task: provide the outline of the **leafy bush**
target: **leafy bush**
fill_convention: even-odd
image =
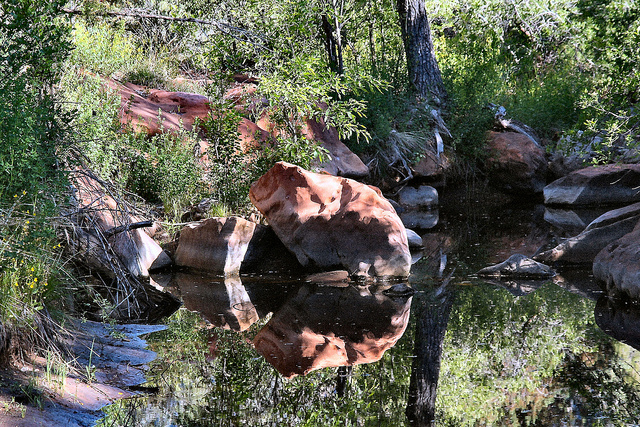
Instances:
[[[0,356],[16,344],[9,339],[21,341],[25,345],[51,346],[55,343],[42,338],[51,331],[43,326],[48,318],[47,309],[52,307],[57,295],[58,269],[56,240],[51,218],[57,215],[65,177],[59,166],[58,157],[69,142],[68,123],[72,117],[59,107],[52,90],[58,80],[62,65],[69,51],[69,28],[56,20],[63,3],[57,0],[46,2],[20,0],[3,4],[0,12],[0,87],[0,254]]]

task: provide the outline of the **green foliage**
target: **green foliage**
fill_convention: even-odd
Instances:
[[[466,289],[458,294],[456,307],[452,313],[443,352],[447,355],[442,361],[441,382],[437,404],[442,412],[464,420],[464,425],[487,424],[498,424],[517,407],[540,410],[551,404],[562,390],[551,385],[556,369],[562,369],[566,355],[579,355],[593,350],[593,343],[589,334],[595,328],[591,303],[550,284],[529,295],[515,299],[505,290],[488,291],[482,287]]]
[[[58,1],[45,2],[21,0],[1,4],[0,13],[0,131],[0,272],[0,343],[0,357],[5,357],[7,341],[14,346],[33,346],[43,322],[59,296],[60,271],[59,248],[51,218],[57,215],[65,180],[59,164],[59,157],[69,140],[68,122],[72,117],[60,108],[53,90],[58,81],[63,62],[70,50],[69,27],[57,17],[64,2]],[[54,346],[52,342],[39,342],[46,346]]]
[[[70,59],[73,64],[99,74],[107,76],[132,68],[139,59],[138,50],[126,33],[123,24],[115,28],[105,23],[99,23],[90,27],[77,22],[74,28],[74,34],[75,48]]]

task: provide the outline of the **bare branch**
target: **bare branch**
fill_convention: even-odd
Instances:
[[[261,35],[255,34],[249,31],[223,22],[211,20],[204,20],[196,18],[189,18],[173,17],[128,9],[124,9],[119,11],[92,11],[91,13],[100,16],[131,17],[135,18],[159,20],[187,23],[194,23],[202,25],[208,25],[215,26],[219,31],[236,39],[242,41],[247,42],[264,47],[265,37]],[[71,8],[62,8],[65,13],[73,15],[80,15],[84,14],[83,9]]]

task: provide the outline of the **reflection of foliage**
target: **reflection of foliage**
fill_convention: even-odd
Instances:
[[[593,318],[593,303],[550,284],[533,293],[516,299],[504,290],[481,286],[459,288],[445,339],[438,393],[436,420],[439,425],[546,425],[564,421],[571,423],[579,417],[593,421],[601,416],[615,422],[629,420],[638,415],[632,411],[640,395],[640,387],[624,372],[621,360],[630,359],[608,351],[608,338],[596,328]],[[151,366],[149,386],[158,387],[158,395],[121,402],[108,409],[103,425],[176,425],[181,426],[238,425],[400,425],[406,422],[404,411],[407,400],[415,323],[411,323],[402,339],[377,363],[354,366],[343,399],[336,392],[336,373],[334,369],[325,369],[286,381],[252,349],[251,340],[268,319],[263,319],[243,333],[209,328],[196,313],[180,310],[168,320],[169,329],[148,339],[159,357]]]
[[[598,353],[577,355],[569,354],[562,368],[559,372],[556,380],[558,384],[577,391],[578,395],[575,404],[581,412],[618,423],[637,423],[640,419],[640,391],[637,385],[637,380],[629,376],[628,366],[624,366],[614,353],[613,349],[609,346],[602,346],[605,348],[598,348]]]
[[[445,418],[455,417],[467,424],[472,425],[478,422],[491,424],[503,419],[507,420],[519,411],[526,410],[537,411],[553,403],[556,392],[550,382],[556,369],[561,366],[566,354],[579,354],[589,349],[588,330],[594,328],[591,304],[587,301],[551,285],[547,285],[536,292],[515,300],[508,292],[499,290],[489,293],[485,287],[472,287],[458,294],[459,301],[452,315],[445,344],[437,406]]]
[[[347,387],[346,398],[339,398],[335,392],[336,374],[334,369],[317,370],[306,376],[285,381],[248,343],[267,320],[261,320],[243,333],[207,328],[197,314],[181,309],[169,319],[169,330],[151,336],[149,341],[159,357],[152,365],[149,386],[158,387],[159,391],[156,396],[120,402],[106,409],[107,416],[100,425],[177,425],[181,426],[232,425],[334,425],[379,423],[399,426],[404,420],[404,410],[409,373],[410,340],[402,340],[376,364],[355,366]],[[211,348],[216,358],[211,358]]]

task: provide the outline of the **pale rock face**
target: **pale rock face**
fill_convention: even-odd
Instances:
[[[257,224],[238,217],[231,217],[227,218],[211,218],[198,222],[188,224],[181,230],[178,247],[175,254],[176,265],[206,270],[222,274],[228,274],[239,273],[241,264],[243,261]]]
[[[265,216],[279,238],[303,266],[322,268],[344,267],[351,275],[366,276],[408,276],[411,262],[405,228],[391,204],[382,195],[379,189],[348,179],[310,172],[286,162],[279,162],[251,186],[250,197],[252,202]]]
[[[217,217],[187,224],[181,231],[175,256],[176,260],[176,265],[208,271],[215,274],[236,275],[241,272],[251,272],[256,273],[270,271],[283,271],[292,272],[300,269],[299,264],[273,233],[269,227],[252,222],[239,217],[231,217],[225,218]]]
[[[593,264],[593,272],[594,276],[604,287],[609,294],[618,295],[625,295],[637,301],[640,300],[640,227],[636,226],[634,230],[610,244],[601,250],[595,258]]]
[[[640,220],[640,202],[625,207],[609,211],[594,220],[579,234],[564,241],[554,248],[536,255],[534,259],[541,262],[592,263],[599,252],[606,246],[632,231]]]
[[[109,231],[121,226],[139,222],[141,219],[129,214],[119,206],[113,198],[105,192],[101,184],[90,176],[80,171],[76,171],[72,176],[72,184],[75,191],[74,197],[76,205],[85,213],[85,218],[80,221],[84,229],[78,228],[77,233],[83,237],[77,241],[82,248],[84,262],[90,267],[110,276],[114,274],[108,260],[109,256],[106,252],[99,238],[99,234],[107,235]],[[141,228],[117,233],[106,237],[106,241],[116,255],[131,274],[136,277],[148,277],[150,266],[159,268],[169,265],[171,261],[158,244],[147,234]]]

